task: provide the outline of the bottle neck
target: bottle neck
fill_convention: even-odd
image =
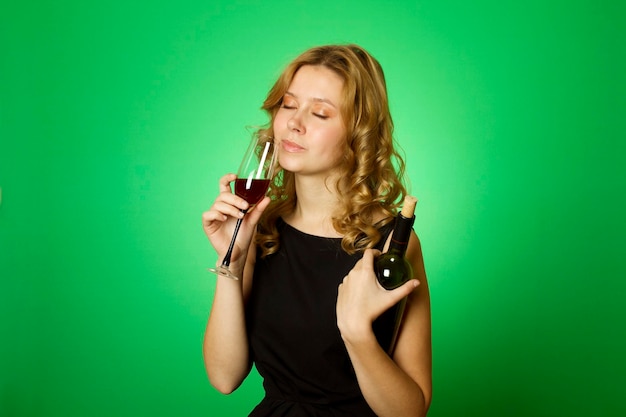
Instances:
[[[414,216],[408,218],[399,213],[396,218],[396,220],[389,247],[389,251],[399,252],[403,257],[406,252],[411,233],[415,218]]]

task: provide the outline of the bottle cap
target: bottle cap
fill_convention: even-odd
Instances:
[[[405,195],[404,203],[400,214],[404,217],[407,218],[413,218],[415,209],[416,205],[418,199],[413,196],[407,195],[406,197]]]

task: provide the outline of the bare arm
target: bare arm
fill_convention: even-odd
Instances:
[[[235,280],[218,275],[213,302],[206,329],[203,345],[203,352],[205,367],[211,384],[220,392],[227,394],[235,390],[249,373],[251,366],[248,349],[245,315],[245,302],[251,283],[255,260],[254,244],[252,240],[256,223],[269,202],[269,198],[265,198],[252,210],[245,217],[237,238],[237,243],[230,266],[231,271],[243,279]],[[203,224],[205,232],[218,254],[218,263],[222,259],[232,235],[232,224],[239,214],[239,210],[247,207],[247,203],[230,192],[229,183],[235,178],[231,174],[220,179],[220,195],[211,209],[203,214]]]
[[[208,377],[214,387],[219,391],[225,394],[229,394],[237,388],[249,373],[250,365],[245,319],[245,312],[242,285],[241,281],[236,281],[226,277],[218,276],[213,303],[206,329],[203,346],[204,362]]]
[[[417,237],[413,233],[407,253],[407,259],[412,263],[415,279],[395,290],[386,292],[376,281],[372,265],[375,251],[366,251],[363,257],[340,286],[337,307],[338,326],[355,370],[361,390],[366,400],[375,413],[381,417],[425,416],[430,404],[432,388],[432,367],[430,305],[428,287],[425,275],[421,250]],[[389,357],[379,345],[372,330],[372,322],[385,310],[408,294],[407,304],[393,359]]]

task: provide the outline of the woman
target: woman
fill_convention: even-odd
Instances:
[[[407,254],[416,278],[389,292],[377,283],[373,269],[374,257],[387,246],[398,205],[405,193],[401,180],[404,163],[393,147],[392,124],[382,68],[374,58],[357,45],[312,47],[287,66],[269,93],[263,107],[271,119],[268,127],[261,132],[275,138],[280,168],[267,196],[245,216],[229,268],[243,278],[238,281],[219,276],[204,341],[205,366],[211,383],[223,394],[234,391],[249,373],[253,361],[264,380],[265,397],[250,416],[425,416],[431,400],[431,342],[429,294],[418,237],[412,233]],[[204,231],[221,259],[226,252],[236,219],[249,204],[231,192],[230,184],[236,177],[230,173],[219,180],[220,193],[210,210],[203,214]],[[385,311],[408,295],[407,306],[394,352],[390,356],[379,346],[371,324]]]

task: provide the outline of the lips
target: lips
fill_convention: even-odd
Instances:
[[[283,140],[282,139],[281,144],[282,147],[285,151],[294,153],[297,152],[301,152],[305,150],[305,148],[301,146],[296,143],[289,140]]]

